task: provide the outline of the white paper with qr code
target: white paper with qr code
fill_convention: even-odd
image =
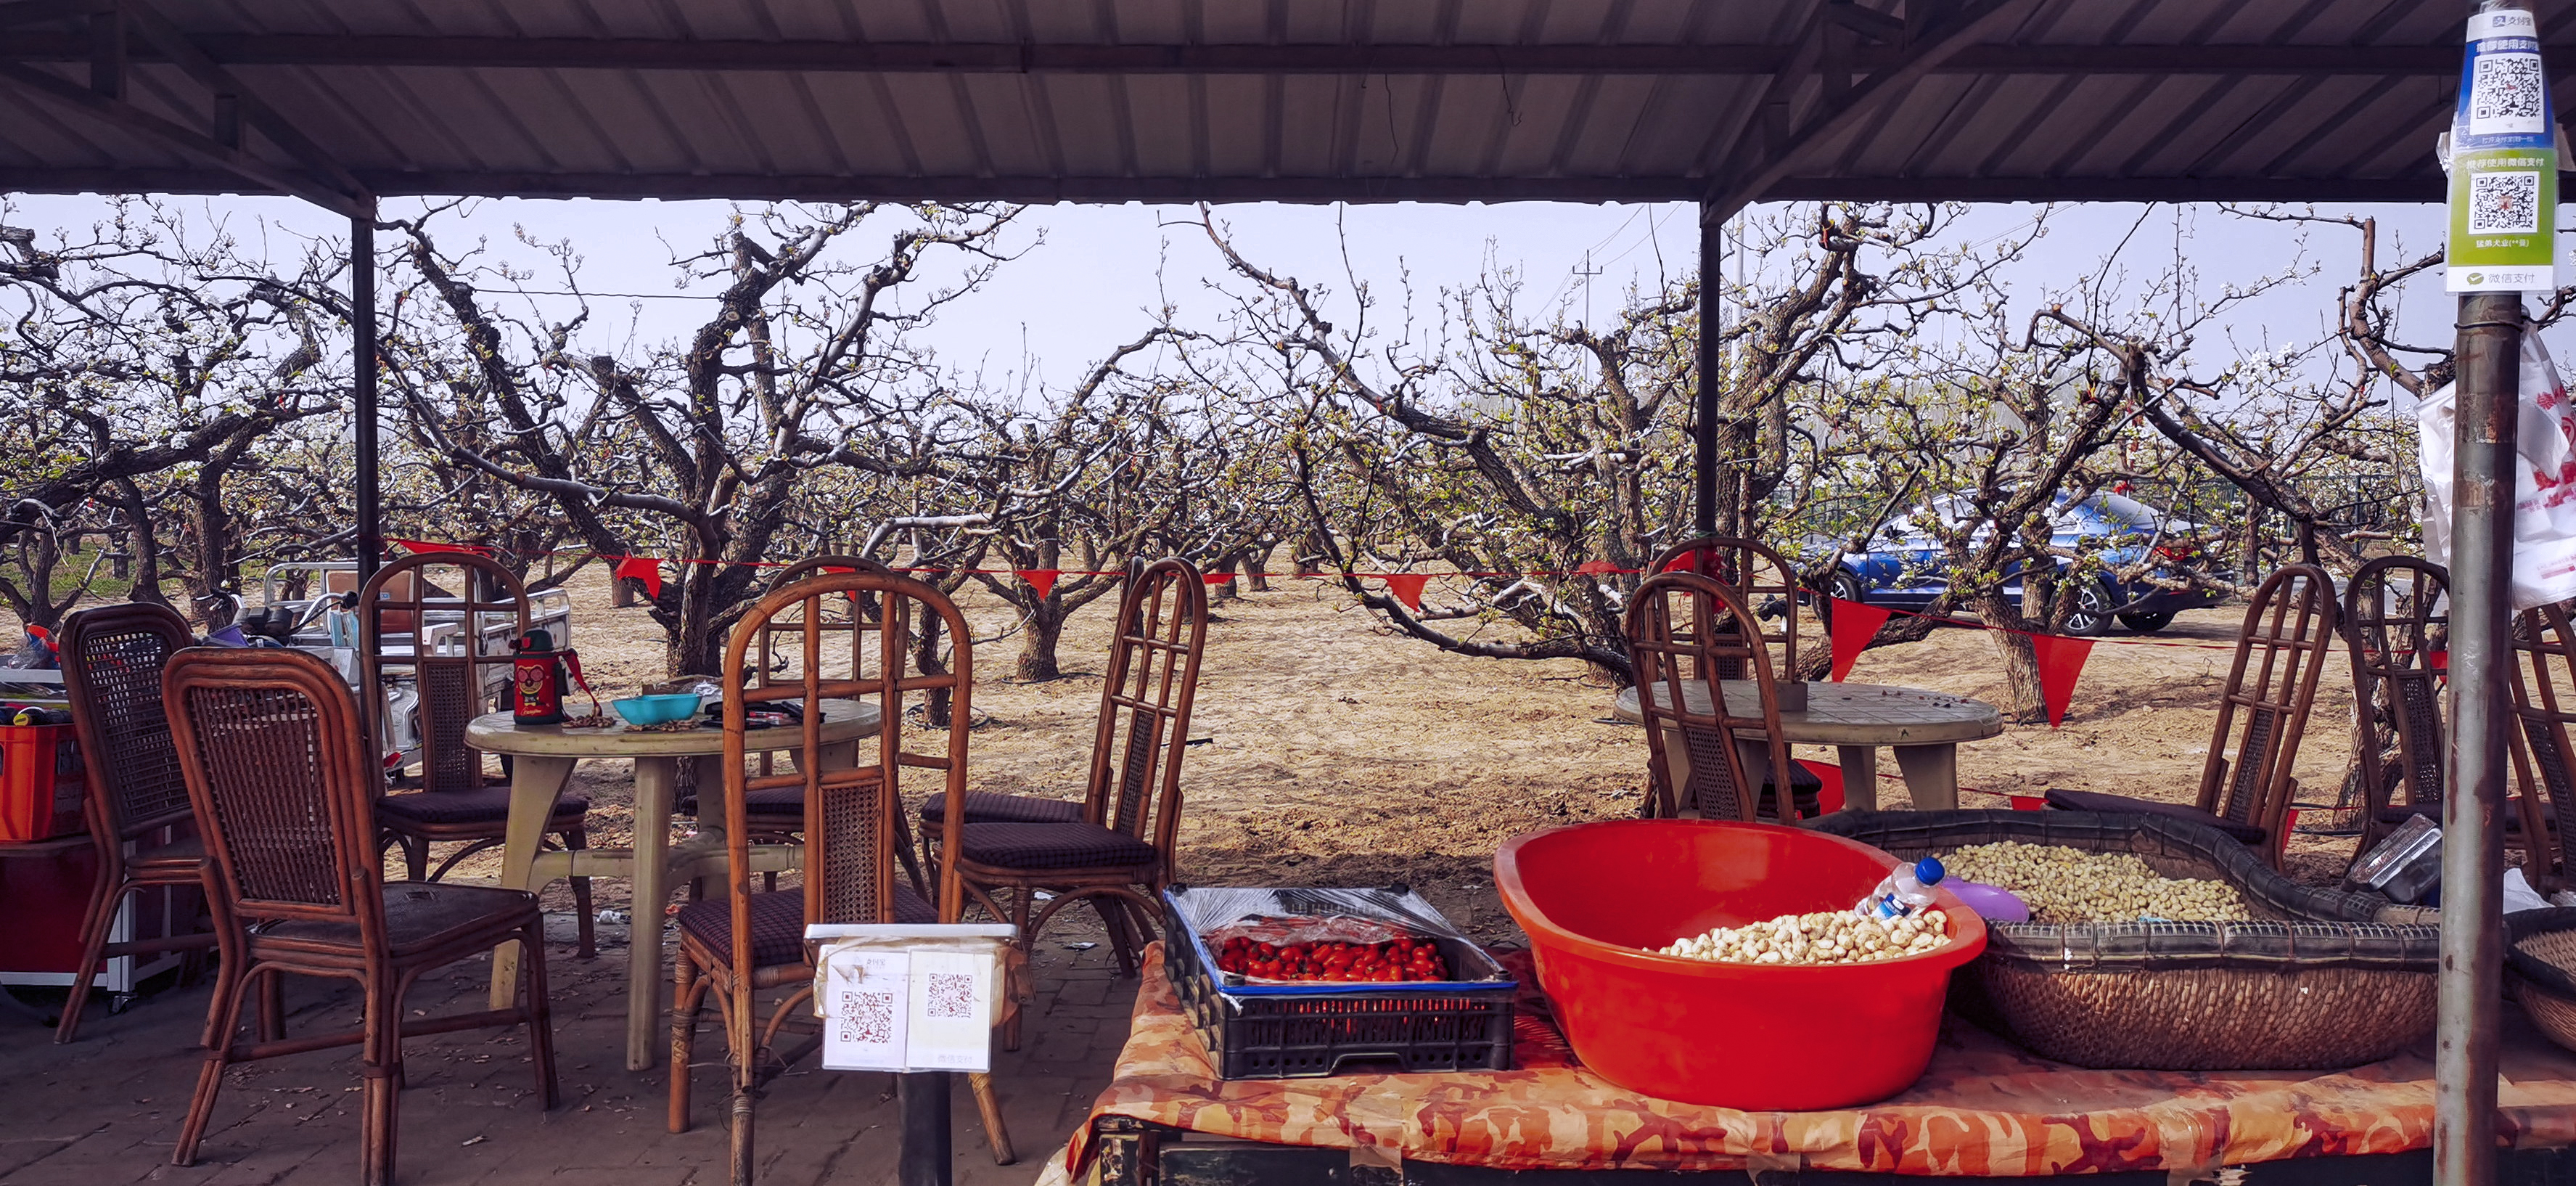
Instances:
[[[912,953],[908,1058],[913,1070],[989,1070],[996,962],[991,953],[916,950]]]
[[[907,1060],[912,954],[903,950],[847,948],[830,952],[824,963],[825,992],[822,1003],[825,1041],[820,1064],[827,1069],[902,1071],[910,1068]]]

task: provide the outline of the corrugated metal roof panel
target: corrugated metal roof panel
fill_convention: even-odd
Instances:
[[[1722,184],[1716,152],[1760,142],[1757,103],[1818,22],[1821,0],[779,0],[613,5],[557,0],[399,6],[356,0],[253,7],[216,0],[159,0],[158,7],[328,157],[302,163],[265,135],[248,136],[245,151],[272,167],[346,167],[382,193],[443,189],[522,193],[976,196],[1120,198],[1693,197]],[[1956,59],[1788,151],[1782,192],[2010,196],[2263,192],[2310,181],[2317,196],[2436,193],[2427,147],[2445,117],[2460,21],[2449,7],[2398,0],[2021,0]],[[104,119],[78,102],[0,81],[0,185],[23,190],[112,185],[121,171],[156,183],[243,188],[217,159]],[[135,107],[191,129],[208,127],[207,90],[137,41],[128,95]],[[85,25],[41,22],[12,32],[19,67],[85,86]],[[1810,77],[1791,86],[1790,128],[1816,121],[1830,90]],[[1860,45],[1860,70],[1903,60],[1903,45]],[[2240,55],[2248,72],[2224,73],[2193,52]],[[2266,53],[2305,53],[2296,71],[2263,67]],[[1901,13],[1903,0],[1863,0],[1866,11]]]

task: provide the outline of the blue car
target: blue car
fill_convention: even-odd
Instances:
[[[2119,494],[2098,493],[2080,500],[2060,499],[2052,513],[2054,545],[2072,551],[2096,550],[2107,568],[2121,572],[2149,560],[2154,574],[2172,579],[2206,561],[2193,525]],[[1832,596],[1896,609],[1921,610],[1949,588],[1942,545],[1910,520],[1899,518],[1880,530],[1864,552],[1845,553],[1829,583]],[[2077,604],[2064,626],[2067,633],[2090,636],[2105,633],[2113,620],[2142,634],[2164,628],[2182,610],[2217,604],[2225,594],[2211,590],[2176,591],[2142,580],[2122,580],[2105,573],[2077,591]],[[1947,498],[1934,501],[1931,512],[1939,515],[1957,503]],[[2021,583],[2016,576],[2004,586],[2011,597],[2020,597]]]

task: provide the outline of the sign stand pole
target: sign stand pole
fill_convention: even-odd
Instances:
[[[901,1186],[949,1186],[952,1159],[951,1140],[951,1072],[910,1072],[896,1075],[901,1122],[898,1180]]]

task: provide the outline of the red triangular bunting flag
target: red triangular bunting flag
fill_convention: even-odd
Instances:
[[[1620,571],[1615,564],[1605,559],[1595,559],[1584,563],[1575,570],[1578,574],[1593,575],[1615,573]]]
[[[1888,609],[1833,597],[1830,604],[1831,667],[1829,679],[1833,682],[1844,682],[1859,655],[1864,651],[1891,614]]]
[[[2428,669],[2439,672],[2447,671],[2448,655],[2447,650],[2429,650],[2427,654]]]
[[[447,553],[480,554],[479,549],[458,545],[401,539],[394,539],[386,541],[396,545],[415,555],[422,555]]]
[[[613,577],[619,579],[636,579],[644,585],[648,596],[659,598],[663,583],[659,561],[652,558],[629,556],[620,559],[613,572]]]
[[[1212,586],[1226,583],[1234,580],[1234,574],[1229,572],[1203,574],[1203,581],[1208,585]]]
[[[1391,594],[1409,608],[1418,611],[1420,607],[1421,596],[1429,579],[1429,574],[1384,574],[1383,577]]]
[[[2071,701],[2071,696],[2095,640],[2087,638],[2035,634],[2030,636],[2043,700],[2052,728],[2059,727]]]
[[[1048,597],[1060,574],[1060,570],[1046,569],[1044,570],[1014,570],[1014,574],[1027,584],[1037,598],[1042,600]]]
[[[1686,551],[1675,556],[1663,566],[1660,572],[1668,573],[1673,572],[1686,572],[1693,571],[1693,563],[1697,555],[1696,551]]]

